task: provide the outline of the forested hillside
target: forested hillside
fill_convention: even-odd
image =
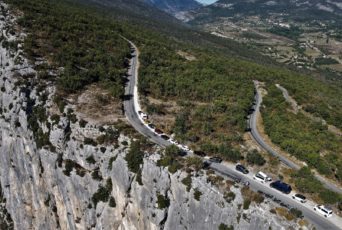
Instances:
[[[46,57],[49,61],[49,66],[41,65],[41,77],[55,80],[61,95],[82,90],[87,85],[98,81],[118,99],[123,98],[124,76],[129,50],[128,44],[121,35],[137,43],[141,53],[141,63],[139,83],[139,90],[143,97],[150,97],[160,100],[176,102],[181,110],[172,116],[176,117],[172,129],[178,138],[193,145],[197,149],[201,149],[212,155],[217,154],[228,160],[237,161],[242,157],[239,145],[243,142],[242,138],[246,125],[246,116],[253,102],[254,88],[252,80],[264,81],[269,86],[273,95],[272,87],[276,82],[287,88],[293,97],[309,111],[342,129],[342,92],[338,87],[307,76],[278,67],[271,67],[236,58],[234,54],[239,52],[239,45],[218,39],[216,44],[209,35],[209,41],[198,34],[199,41],[190,42],[197,37],[195,31],[182,29],[183,36],[167,36],[154,30],[154,26],[132,23],[128,20],[122,21],[109,14],[99,13],[92,9],[76,6],[68,1],[40,0],[25,1],[21,0],[6,1],[19,8],[25,15],[19,19],[19,24],[27,29],[28,37],[25,42],[25,51],[28,57]],[[268,132],[273,133],[285,132],[281,140],[271,134],[271,138],[281,145],[293,132],[297,142],[302,138],[298,131],[301,118],[291,118],[281,114],[285,109],[276,107],[277,101],[269,101],[265,111]],[[314,143],[326,144],[331,157],[341,158],[341,141],[324,132],[318,137],[317,130],[324,131],[324,127],[310,127],[306,124],[306,132],[307,142],[303,144],[304,148]],[[306,151],[300,152],[295,149],[294,156],[311,163],[308,164],[329,175],[337,169],[336,175],[341,175],[340,166],[327,160],[321,164],[312,162]],[[50,76],[46,70],[52,67],[61,71],[60,77]],[[319,149],[311,147],[314,160],[319,161]],[[154,108],[149,111],[163,114],[163,108]],[[188,59],[178,51],[186,52],[194,58]],[[321,142],[316,138],[329,138],[329,142]],[[294,122],[293,126],[284,126],[288,122]],[[247,53],[248,49],[242,48],[241,52]],[[273,125],[279,121],[282,126]],[[197,46],[206,43],[204,47]],[[278,98],[276,93],[273,100]],[[150,108],[154,104],[147,104]],[[221,51],[215,52],[221,47]]]

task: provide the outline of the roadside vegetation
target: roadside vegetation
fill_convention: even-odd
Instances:
[[[342,138],[328,131],[328,127],[320,122],[315,122],[301,113],[295,114],[290,111],[290,106],[285,100],[280,90],[273,85],[267,86],[268,95],[264,97],[264,107],[261,112],[263,116],[265,130],[273,142],[287,152],[299,159],[305,162],[312,168],[316,169],[319,173],[328,177],[336,179],[340,182],[342,182],[342,160],[341,156],[342,148]]]

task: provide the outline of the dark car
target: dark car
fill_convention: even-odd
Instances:
[[[163,133],[160,137],[165,140],[169,140],[170,138],[170,137],[164,134]]]
[[[187,152],[181,149],[180,150],[178,153],[179,156],[183,157],[187,155]]]
[[[243,173],[243,174],[247,174],[250,172],[245,168],[247,167],[242,166],[244,165],[239,164],[237,165],[236,166],[236,170]]]
[[[289,194],[292,190],[291,186],[279,180],[274,182],[273,181],[270,185],[270,187],[271,187],[286,194]]]
[[[157,134],[163,134],[163,131],[161,130],[156,128],[155,131]]]
[[[154,124],[150,123],[148,125],[149,128],[153,129],[157,128],[156,127]]]
[[[194,151],[194,154],[201,157],[205,157],[207,155],[202,151]]]
[[[207,161],[204,161],[202,167],[204,169],[208,169],[211,163]]]
[[[248,114],[251,114],[255,112],[255,109],[254,108],[250,108],[248,111]]]
[[[218,157],[212,157],[208,160],[211,162],[216,163],[221,163],[222,161],[222,159]]]
[[[245,132],[251,132],[252,131],[251,128],[245,128]]]

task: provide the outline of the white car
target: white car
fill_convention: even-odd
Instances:
[[[253,179],[258,181],[262,183],[265,183],[270,180],[268,179],[271,177],[269,177],[264,173],[260,171],[254,175],[253,178]]]
[[[296,194],[292,196],[293,199],[298,201],[302,203],[305,203],[306,201],[306,197],[303,195],[300,194]]]
[[[146,119],[148,119],[148,115],[142,112],[143,111],[138,111],[138,115],[139,114],[141,118],[145,120]]]
[[[178,147],[185,151],[189,151],[190,150],[188,146],[180,144],[179,143]]]
[[[328,208],[323,205],[316,205],[314,208],[315,212],[316,211],[325,217],[327,217],[327,218],[332,216],[332,212],[333,213],[331,209]]]
[[[175,140],[171,138],[170,137],[169,141],[171,144],[178,145],[178,142]]]

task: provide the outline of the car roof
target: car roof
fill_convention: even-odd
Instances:
[[[330,208],[323,205],[320,205],[321,208],[327,210],[325,211],[331,212],[332,210]]]
[[[295,196],[303,199],[307,199],[306,198],[304,195],[300,194],[295,194]]]
[[[266,177],[268,176],[264,173],[260,171],[257,173],[264,177]]]

